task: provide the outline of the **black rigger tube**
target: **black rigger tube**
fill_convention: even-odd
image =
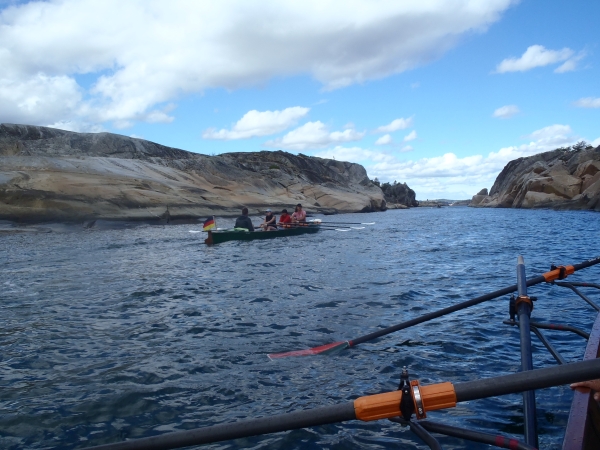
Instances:
[[[518,256],[517,267],[517,280],[518,296],[516,302],[518,318],[519,318],[520,343],[521,357],[521,371],[529,371],[533,369],[531,346],[531,333],[529,320],[531,311],[531,301],[527,294],[527,287],[524,260],[522,256]],[[524,428],[525,442],[532,446],[538,448],[535,391],[525,391],[523,395]]]
[[[567,331],[572,332],[582,337],[587,340],[590,334],[578,328],[567,325],[551,324],[547,324],[535,322],[530,322],[530,326],[535,326],[536,328],[560,331]],[[518,327],[518,322],[507,320],[502,322],[508,325],[517,325]]]
[[[535,333],[538,338],[551,354],[559,364],[565,364],[566,361],[551,343],[546,338],[540,330],[531,323],[531,330]]]
[[[413,420],[407,421],[400,417],[389,418],[390,421],[406,426],[409,426],[411,431],[417,435],[431,450],[443,450],[440,444],[422,425],[425,422],[418,422]]]
[[[419,424],[427,431],[477,442],[483,443],[502,448],[507,448],[513,450],[535,450],[537,449],[523,442],[500,435],[496,435],[447,425],[439,423],[427,421],[423,421]]]
[[[574,284],[569,282],[555,282],[556,285],[569,288],[585,301],[597,311],[600,312],[600,306],[599,306],[576,288]]]

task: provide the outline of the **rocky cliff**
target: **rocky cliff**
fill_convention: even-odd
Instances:
[[[211,215],[238,215],[242,206],[247,206],[254,215],[269,207],[276,209],[302,203],[308,211],[327,213],[366,212],[385,210],[386,204],[381,189],[370,182],[363,167],[357,164],[281,152],[230,153],[216,156],[208,156],[168,147],[144,140],[108,133],[77,133],[36,126],[0,124],[0,219],[26,222],[45,221],[74,221],[100,219],[167,220],[205,217]]]
[[[488,196],[486,188],[473,197],[470,206],[485,207],[546,208],[591,210],[600,211],[600,146],[596,148],[581,145],[566,149],[559,149],[525,158],[520,158],[509,162],[498,176]]]
[[[420,205],[416,200],[416,193],[405,183],[398,183],[394,182],[394,184],[386,183],[381,184],[380,186],[383,192],[386,203],[389,208],[415,207]]]

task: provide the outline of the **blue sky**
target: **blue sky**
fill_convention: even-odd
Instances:
[[[292,152],[362,163],[371,178],[409,183],[419,198],[468,198],[492,182],[508,161],[584,140],[600,146],[600,50],[597,29],[600,1],[512,0],[326,1],[234,1],[208,2],[186,1],[78,1],[22,2],[0,0],[0,122],[46,125],[76,131],[110,131],[204,154],[281,149]]]

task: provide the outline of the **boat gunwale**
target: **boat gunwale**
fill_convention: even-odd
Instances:
[[[575,389],[563,442],[563,450],[583,450],[591,448],[598,448],[591,446],[598,443],[598,436],[595,437],[595,441],[591,443],[589,442],[594,436],[589,436],[590,429],[593,425],[590,412],[590,408],[594,408],[599,409],[597,403],[593,397],[593,392],[589,389],[586,393]],[[590,333],[583,360],[588,360],[600,357],[600,314],[599,312]]]
[[[318,232],[320,229],[320,224],[309,224],[302,226],[287,227],[276,230],[262,231],[264,230],[250,231],[236,230],[232,229],[222,230],[208,230],[208,236],[205,240],[206,245],[216,244],[231,241],[249,241],[265,239],[270,239],[280,237],[291,237],[306,234],[310,234]]]

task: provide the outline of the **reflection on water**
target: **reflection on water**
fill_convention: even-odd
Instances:
[[[422,383],[470,380],[519,371],[518,331],[501,323],[508,318],[508,298],[498,299],[370,342],[337,355],[269,360],[266,353],[301,349],[361,335],[515,283],[516,255],[524,255],[529,277],[547,271],[551,263],[577,263],[600,254],[596,239],[600,232],[597,213],[439,208],[389,211],[385,213],[323,217],[323,221],[376,222],[374,226],[348,232],[324,231],[317,234],[267,241],[233,242],[207,247],[191,225],[110,230],[17,234],[0,237],[1,311],[0,322],[0,447],[10,449],[35,448],[77,448],[347,401],[363,395],[396,389],[401,369],[405,364]],[[372,423],[349,423],[216,444],[208,448],[331,449],[425,448],[418,438],[396,424],[383,421]],[[521,395],[511,395],[462,404],[451,410],[429,414],[441,422],[520,437],[522,430]],[[533,318],[591,328],[595,312],[571,292],[549,285],[529,289],[537,297]],[[572,394],[567,386],[537,391],[541,448],[560,448]],[[574,334],[545,333],[568,361],[582,358],[585,342]],[[555,365],[551,355],[534,339],[534,367]],[[599,268],[590,268],[572,278],[598,282]],[[462,440],[441,438],[444,449],[465,448]],[[484,449],[488,446],[469,444],[470,449]]]

